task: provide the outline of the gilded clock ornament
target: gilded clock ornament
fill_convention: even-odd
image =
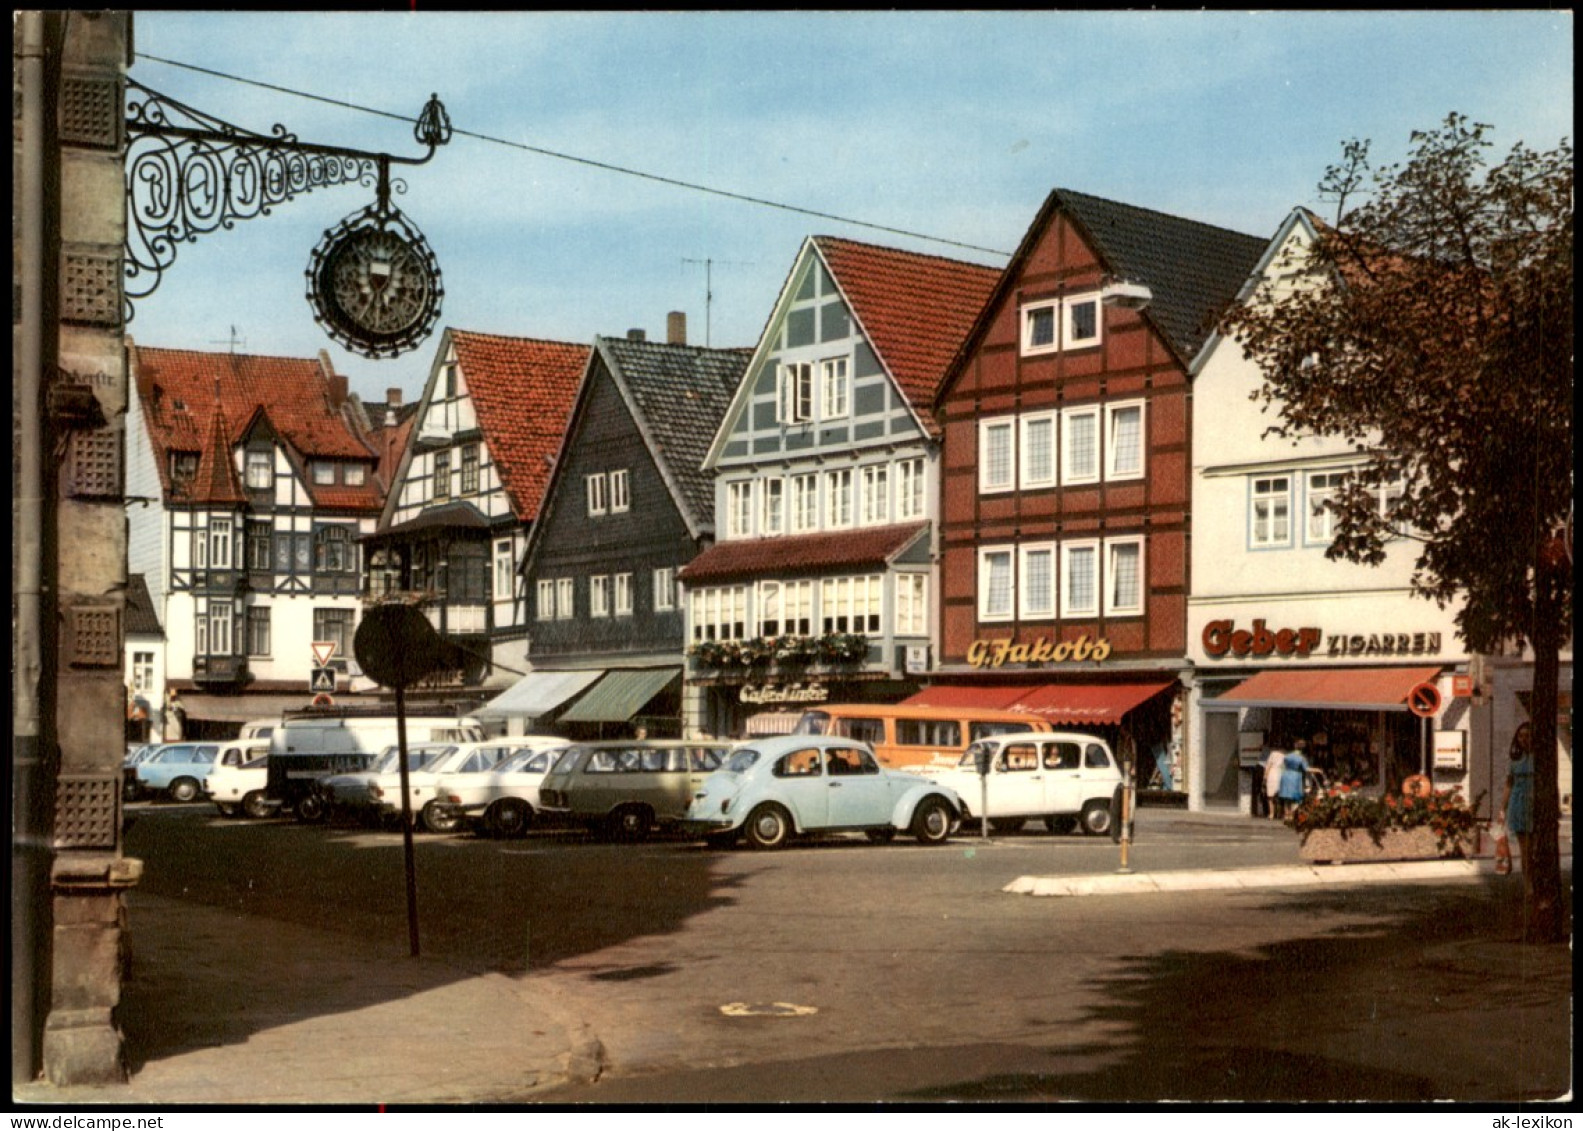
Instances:
[[[327,234],[313,253],[307,273],[308,297],[318,322],[332,338],[353,351],[372,358],[394,357],[415,347],[429,335],[439,317],[443,289],[437,260],[419,231],[397,210],[376,204],[349,217]]]

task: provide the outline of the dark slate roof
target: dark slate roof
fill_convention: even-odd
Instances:
[[[690,585],[745,579],[762,575],[781,576],[843,572],[856,568],[885,566],[929,529],[927,522],[824,532],[805,535],[726,541],[717,543],[681,569],[678,576]]]
[[[599,344],[620,370],[619,376],[634,398],[656,455],[681,492],[696,524],[713,525],[714,479],[702,470],[703,461],[742,378],[753,351],[742,349],[718,349],[616,338],[601,338]]]
[[[125,628],[126,634],[163,636],[163,630],[154,607],[144,576],[140,574],[129,574],[126,591]]]
[[[1115,274],[1126,280],[1146,283],[1154,294],[1146,313],[1174,348],[1184,365],[1191,362],[1212,332],[1217,318],[1246,282],[1268,246],[1268,237],[1253,236],[1136,206],[1119,203],[1067,189],[1055,189],[1050,198],[1076,221]]]

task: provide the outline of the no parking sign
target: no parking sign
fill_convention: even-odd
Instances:
[[[1431,718],[1439,712],[1442,701],[1441,693],[1435,684],[1428,682],[1423,682],[1414,686],[1407,694],[1407,706],[1412,713],[1421,718]]]

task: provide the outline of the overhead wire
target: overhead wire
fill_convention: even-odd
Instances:
[[[687,190],[890,234],[1009,258],[1009,252],[804,207],[692,182],[452,126],[453,134],[534,154]],[[350,102],[137,51],[138,58],[288,95],[407,123],[414,121],[411,117]]]

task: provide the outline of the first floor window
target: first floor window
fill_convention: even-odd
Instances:
[[[1061,544],[1062,575],[1061,586],[1062,598],[1060,615],[1064,618],[1088,617],[1097,616],[1099,611],[1098,590],[1098,545],[1094,542],[1071,542]]]
[[[132,672],[132,682],[134,692],[148,692],[153,689],[154,669],[154,652],[135,651],[133,655]]]
[[[1311,544],[1328,544],[1333,537],[1334,515],[1330,505],[1347,474],[1343,471],[1309,473],[1307,480],[1307,516],[1305,530],[1305,540]]]
[[[1061,417],[1062,424],[1061,463],[1063,484],[1098,482],[1099,477],[1098,446],[1099,413],[1097,408],[1065,410]]]
[[[494,596],[497,601],[511,598],[513,594],[512,544],[510,540],[497,540],[494,547]]]
[[[1021,561],[1018,589],[1021,600],[1020,616],[1041,619],[1054,617],[1056,609],[1055,576],[1055,547],[1051,545],[1030,545],[1019,547]]]
[[[330,573],[352,572],[356,570],[356,555],[346,526],[323,526],[315,534],[315,568],[317,572]]]
[[[1255,547],[1276,547],[1290,545],[1290,476],[1255,477],[1252,482],[1250,543]]]
[[[353,612],[349,609],[315,609],[313,613],[313,640],[317,642],[329,642],[335,645],[334,656],[339,657],[350,657],[352,653],[352,622]]]
[[[469,443],[462,446],[460,460],[460,492],[465,495],[478,493],[479,485],[480,455],[478,443]]]
[[[852,526],[852,472],[849,468],[836,471],[827,472],[825,476],[826,498],[826,514],[825,529],[833,529],[843,528]]]
[[[433,470],[432,497],[434,501],[448,500],[451,494],[450,454],[447,449],[433,453]]]
[[[373,551],[370,556],[368,575],[369,579],[368,588],[371,595],[380,596],[398,591],[402,588],[400,559],[396,551],[388,548]]]
[[[630,492],[629,473],[627,469],[618,469],[609,472],[610,498],[610,508],[612,513],[627,512],[630,508]]]
[[[674,568],[664,567],[653,570],[653,606],[656,611],[670,611],[676,607],[676,585]]]
[[[1140,614],[1143,610],[1142,538],[1114,539],[1106,542],[1106,615]]]
[[[877,575],[860,577],[825,578],[821,584],[820,605],[822,632],[877,633],[881,628],[882,596],[882,578]]]
[[[731,538],[746,538],[752,535],[753,480],[743,480],[727,484],[727,524],[726,537]]]
[[[748,586],[743,586],[702,588],[689,593],[691,619],[691,637],[694,641],[715,640],[742,640],[747,634]]]
[[[616,616],[631,616],[633,612],[632,579],[632,573],[621,573],[614,576],[614,600]]]
[[[271,641],[271,610],[267,607],[249,607],[246,612],[246,646],[248,655],[261,657],[270,655]]]
[[[208,533],[205,528],[200,527],[193,530],[193,563],[195,568],[205,570],[208,566],[208,548],[209,542]]]
[[[536,582],[536,602],[535,617],[539,620],[546,620],[553,619],[556,614],[556,603],[555,596],[556,582],[551,579],[541,579]]]
[[[1024,488],[1052,487],[1056,481],[1056,415],[1053,411],[1021,416],[1020,450],[1021,454],[1020,485]]]
[[[888,465],[880,464],[861,468],[861,502],[860,523],[865,526],[882,525],[889,521],[888,506],[889,502]]]
[[[777,581],[759,582],[758,590],[757,607],[759,624],[758,629],[761,636],[780,636],[781,612],[781,583]]]
[[[794,476],[792,480],[792,532],[797,533],[813,531],[818,529],[818,476],[811,473]]]
[[[899,461],[896,466],[896,521],[920,518],[924,516],[925,500],[924,460],[920,458]]]
[[[981,620],[1005,620],[1011,618],[1013,610],[1012,600],[1013,584],[1013,554],[1009,548],[981,548],[979,552],[979,615]]]
[[[233,560],[232,548],[233,532],[232,520],[228,517],[212,517],[210,521],[210,566],[216,569],[231,569]]]
[[[556,579],[556,586],[555,615],[557,619],[571,619],[575,616],[574,593],[574,579],[570,578]]]
[[[766,535],[778,535],[784,532],[784,480],[778,477],[772,477],[761,480],[761,521],[759,533]]]
[[[927,575],[916,573],[896,574],[896,604],[895,633],[899,636],[922,636],[928,633]]]
[[[596,575],[590,578],[590,617],[608,617],[610,613],[610,577],[606,575]]]
[[[1014,420],[1010,418],[981,421],[979,427],[979,488],[981,492],[1007,491],[1014,488]]]
[[[211,602],[209,610],[209,654],[221,656],[231,655],[233,651],[232,640],[233,610],[230,602]]]
[[[272,524],[265,522],[250,522],[246,524],[245,544],[246,568],[252,571],[268,572],[271,568],[271,550]]]
[[[1142,476],[1144,468],[1143,441],[1143,404],[1136,403],[1106,406],[1107,430],[1106,455],[1106,479],[1121,479]]]

